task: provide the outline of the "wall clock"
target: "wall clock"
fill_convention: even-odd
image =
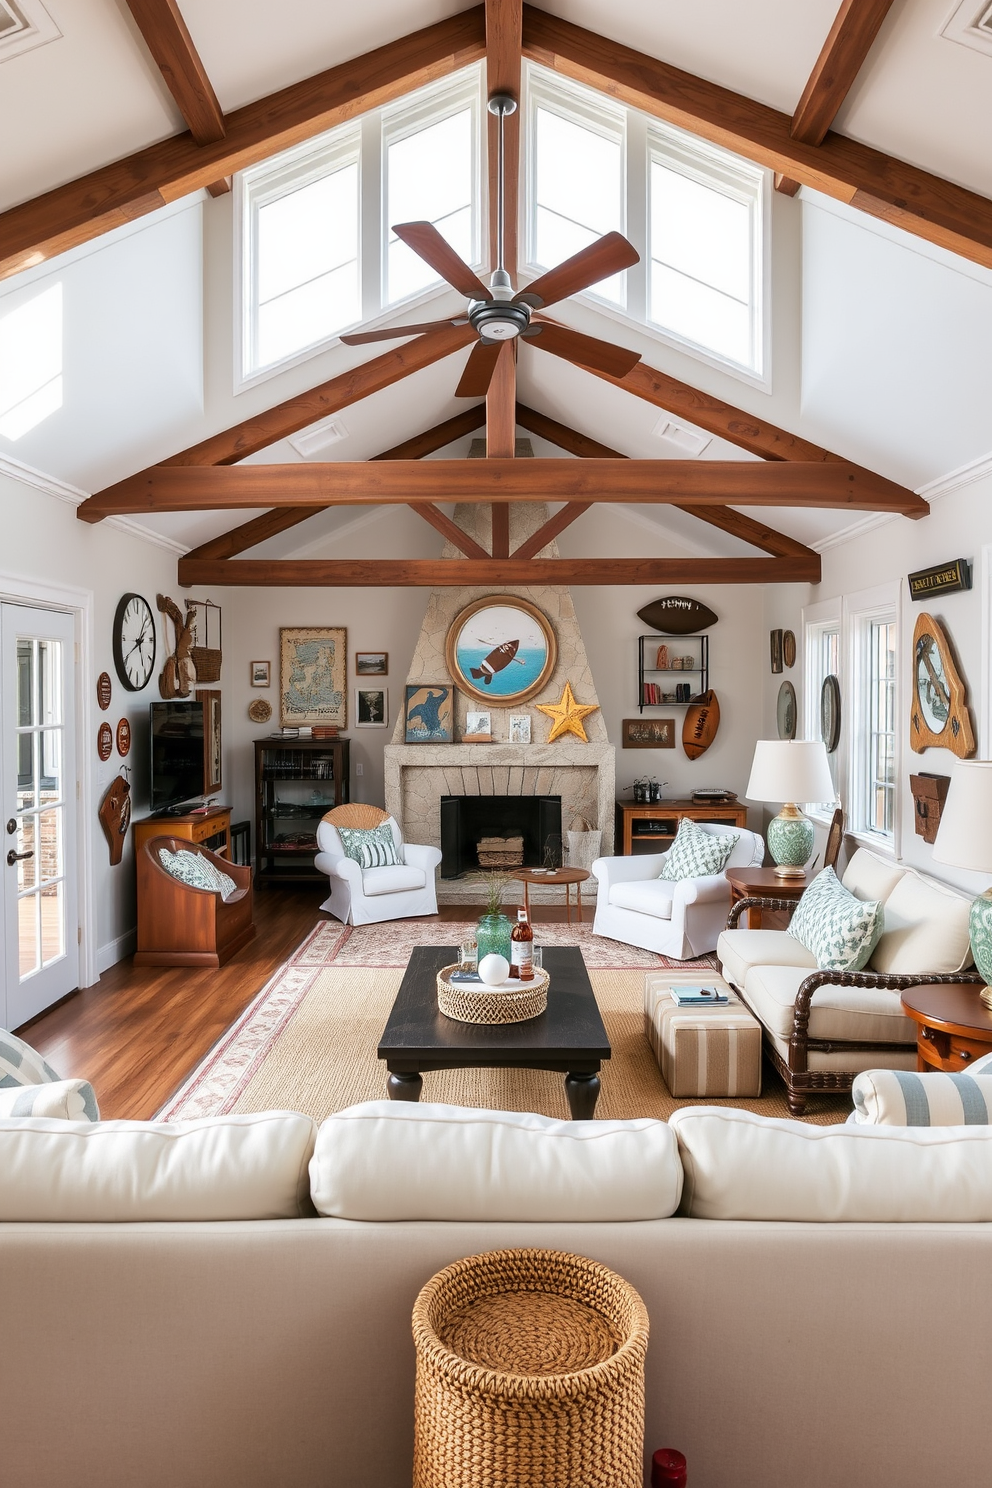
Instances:
[[[145,599],[136,593],[127,593],[119,600],[113,624],[113,652],[116,670],[123,686],[131,692],[141,691],[148,683],[153,675],[156,652],[156,632],[153,612]]]
[[[511,596],[490,596],[473,602],[457,615],[447,633],[445,655],[449,673],[458,687],[477,700],[496,705],[520,704],[539,693],[551,679],[557,660],[557,643],[555,633],[548,618],[529,601]]]
[[[964,682],[957,669],[948,637],[939,622],[927,613],[917,616],[913,642],[913,688],[910,735],[911,748],[918,753],[931,746],[947,748],[961,758],[969,758],[975,752],[975,742]]]

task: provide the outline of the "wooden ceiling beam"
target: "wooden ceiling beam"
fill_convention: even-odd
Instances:
[[[992,200],[832,132],[817,146],[793,138],[790,116],[530,6],[524,6],[524,56],[533,61],[755,161],[772,170],[987,267],[992,267]]]
[[[505,220],[504,235],[505,265],[512,275],[516,274],[518,256],[517,247],[518,193],[520,153],[522,17],[522,0],[486,0],[486,90],[489,97],[496,93],[507,93],[517,101],[518,109],[504,119],[505,179]],[[495,267],[498,257],[496,238],[497,231],[498,119],[488,113],[488,164],[490,263]]]
[[[189,557],[179,559],[178,574],[180,585],[267,587],[459,587],[469,585],[552,585],[557,586],[725,584],[768,583],[814,581],[814,568],[802,559],[753,558],[673,559],[520,559],[515,556],[507,560],[436,559],[432,560],[196,560]]]
[[[513,552],[512,557],[517,560],[531,559],[535,557],[564,530],[571,525],[595,503],[589,502],[571,502],[563,506]]]
[[[212,144],[224,139],[226,131],[222,109],[175,0],[126,0],[127,6],[197,146]]]
[[[228,558],[250,549],[268,538],[302,523],[317,514],[321,508],[306,506],[277,508],[252,519],[189,552],[186,556],[190,558]],[[374,460],[419,459],[472,432],[485,423],[485,404],[479,404],[373,457]],[[439,525],[423,506],[417,506],[416,510],[433,525]],[[443,524],[450,520],[434,508],[430,508]],[[481,556],[489,556],[484,549],[473,543]],[[438,527],[449,537],[455,540],[446,527]],[[449,525],[460,535],[462,531],[453,522]],[[467,554],[469,549],[460,544]]]
[[[411,509],[431,525],[468,558],[476,560],[488,560],[491,555],[450,518],[433,504],[429,503],[409,503]]]
[[[0,214],[0,278],[15,274],[243,169],[483,58],[485,47],[484,7],[477,6],[254,102],[225,116],[225,138],[199,146],[190,133],[172,137]]]
[[[839,463],[539,459],[534,461],[453,459],[426,463],[416,461],[241,465],[237,467],[161,466],[127,479],[82,503],[77,509],[79,519],[92,523],[111,515],[141,511],[210,510],[284,506],[370,505],[448,501],[464,502],[578,500],[654,504],[792,506],[895,512],[920,518],[930,510],[922,498],[857,467]]]

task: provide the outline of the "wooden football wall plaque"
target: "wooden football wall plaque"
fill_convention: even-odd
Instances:
[[[710,689],[696,702],[687,709],[683,723],[682,740],[684,750],[689,759],[697,759],[711,746],[718,732],[720,720],[720,711],[716,693]]]
[[[101,761],[105,762],[109,759],[113,749],[114,737],[110,724],[105,721],[100,726],[98,732],[98,755]]]
[[[718,616],[707,606],[696,600],[685,596],[671,595],[653,601],[637,612],[637,617],[654,631],[678,635],[689,635],[708,628],[718,622]]]
[[[109,672],[103,671],[97,679],[97,698],[100,709],[105,712],[110,706],[112,694],[112,684]]]

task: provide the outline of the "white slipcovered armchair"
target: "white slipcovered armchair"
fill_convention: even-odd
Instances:
[[[714,951],[725,927],[731,901],[731,887],[723,872],[675,882],[660,877],[668,853],[598,858],[591,867],[599,885],[593,933],[679,959],[689,959]],[[716,824],[695,824],[711,835],[734,835],[738,837],[725,867],[760,866],[764,857],[764,842],[760,834]]]
[[[324,817],[318,826],[315,866],[330,878],[330,895],[321,907],[345,923],[358,925],[437,913],[435,871],[442,858],[440,850],[434,847],[406,843],[398,823],[383,810],[371,806],[356,804],[337,807]],[[337,826],[368,830],[389,822],[399,864],[364,869],[345,853]]]

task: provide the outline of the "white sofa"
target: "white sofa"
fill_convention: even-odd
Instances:
[[[770,899],[741,900],[733,907],[728,928],[718,939],[717,954],[723,975],[736,988],[765,1029],[765,1049],[787,1085],[790,1111],[801,1116],[809,1093],[847,1091],[857,1072],[870,1066],[915,1070],[917,1025],[901,1010],[900,991],[913,985],[933,981],[981,980],[967,970],[972,964],[969,935],[970,897],[911,868],[888,861],[861,847],[851,857],[840,881],[859,899],[883,903],[883,932],[864,972],[818,971],[815,957],[787,931],[734,928],[737,916],[760,903],[792,913],[795,902]]]
[[[442,854],[436,847],[405,842],[401,828],[393,817],[388,820],[400,862],[395,865],[363,869],[358,862],[346,855],[337,828],[325,819],[318,824],[315,867],[329,876],[330,894],[321,907],[348,925],[361,925],[403,918],[437,914],[436,873]]]
[[[600,935],[679,959],[688,959],[712,952],[725,925],[731,900],[731,886],[723,873],[674,882],[664,879],[660,875],[669,852],[598,858],[591,866],[599,885],[593,931]],[[718,824],[696,823],[701,829],[714,836],[737,835],[738,839],[727,861],[726,867],[758,866],[763,862],[764,842],[760,835],[744,829],[734,829]]]
[[[0,1393],[4,1408],[3,1481],[49,1488],[406,1488],[411,1478],[414,1360],[410,1318],[417,1291],[437,1270],[463,1256],[502,1246],[549,1246],[606,1262],[637,1287],[649,1308],[645,1451],[672,1445],[687,1453],[692,1488],[836,1488],[848,1482],[919,1488],[986,1481],[987,1338],[992,1327],[992,1138],[989,1128],[901,1131],[770,1122],[732,1108],[683,1108],[671,1122],[577,1123],[381,1102],[340,1114],[321,1128],[309,1183],[322,1208],[356,1217],[294,1217],[305,1203],[299,1176],[314,1135],[303,1117],[226,1118],[182,1125],[163,1137],[141,1127],[142,1161],[125,1156],[131,1123],[108,1123],[88,1136],[69,1122],[55,1146],[97,1142],[83,1163],[52,1154],[45,1183],[38,1144],[0,1121],[0,1306],[4,1322]],[[118,1222],[11,1222],[19,1178],[34,1186],[34,1201],[82,1215],[108,1204]],[[142,1203],[200,1216],[208,1200],[240,1218],[143,1221]],[[60,1124],[33,1122],[47,1142]]]

